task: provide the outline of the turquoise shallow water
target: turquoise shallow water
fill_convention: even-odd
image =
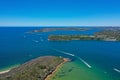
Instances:
[[[72,79],[77,80],[115,80],[111,78],[109,74],[105,73],[104,72],[103,70],[95,68],[96,67],[89,69],[91,68],[86,67],[84,64],[79,61],[72,61],[74,62],[69,62],[65,64],[56,72],[55,76],[52,77],[51,80],[74,80]]]
[[[74,68],[70,73],[66,73],[66,76],[62,75],[64,76],[55,79],[62,80],[68,80],[72,79],[78,80],[82,79],[83,80],[120,80],[120,73],[114,70],[115,69],[116,69],[120,70],[120,42],[115,42],[95,41],[70,41],[66,42],[66,41],[61,42],[59,41],[51,42],[47,40],[48,35],[53,34],[86,34],[91,35],[95,32],[100,30],[97,28],[91,28],[91,30],[85,31],[59,31],[42,33],[30,34],[24,33],[30,30],[36,29],[40,29],[38,28],[33,27],[29,28],[30,27],[26,28],[0,28],[0,69],[4,69],[14,65],[17,64],[21,64],[27,61],[40,56],[51,55],[67,57],[72,59],[73,61],[70,63],[68,63],[63,66],[63,70],[66,70],[66,66],[68,68],[72,68],[68,65],[75,67]],[[73,54],[76,56],[74,57],[69,54]],[[88,79],[90,76],[94,76],[92,78]],[[88,65],[92,67],[93,68],[89,68]],[[72,74],[74,76],[70,77]],[[78,75],[82,75],[82,77],[80,76]],[[67,79],[68,77],[69,75],[69,78],[69,79]]]

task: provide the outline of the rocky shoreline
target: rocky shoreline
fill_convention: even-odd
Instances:
[[[65,60],[60,64],[58,65],[54,71],[45,78],[45,80],[51,80],[51,79],[55,74],[61,66],[65,63],[71,61],[67,58],[62,59]]]

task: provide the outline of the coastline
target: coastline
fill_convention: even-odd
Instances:
[[[12,69],[7,69],[9,70],[0,71],[0,74],[3,74],[8,72]]]
[[[17,67],[21,64],[17,64],[12,66],[11,66],[4,69],[1,69],[0,71],[0,75],[6,73],[7,73],[12,69]]]
[[[71,61],[67,58],[62,59],[65,60],[60,64],[58,65],[54,71],[45,78],[45,80],[51,80],[51,79],[60,68],[63,64],[69,61]]]

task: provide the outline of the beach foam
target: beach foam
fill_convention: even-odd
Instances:
[[[2,69],[0,69],[0,74],[3,74],[8,72],[12,69],[17,67],[21,65],[20,64],[16,64]]]
[[[0,74],[2,74],[6,73],[10,71],[10,68],[9,70],[1,71]]]

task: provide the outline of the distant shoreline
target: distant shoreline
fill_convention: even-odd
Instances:
[[[60,68],[63,64],[71,60],[68,60],[70,59],[64,58],[64,61],[56,67],[56,69],[44,79],[47,80],[51,80],[51,79]]]
[[[46,32],[59,31],[84,31],[89,30],[89,28],[85,28],[75,27],[61,27],[57,28],[59,27],[55,28],[57,27],[53,27],[51,28],[46,28],[38,29],[26,32],[27,33],[33,33],[42,32]]]

